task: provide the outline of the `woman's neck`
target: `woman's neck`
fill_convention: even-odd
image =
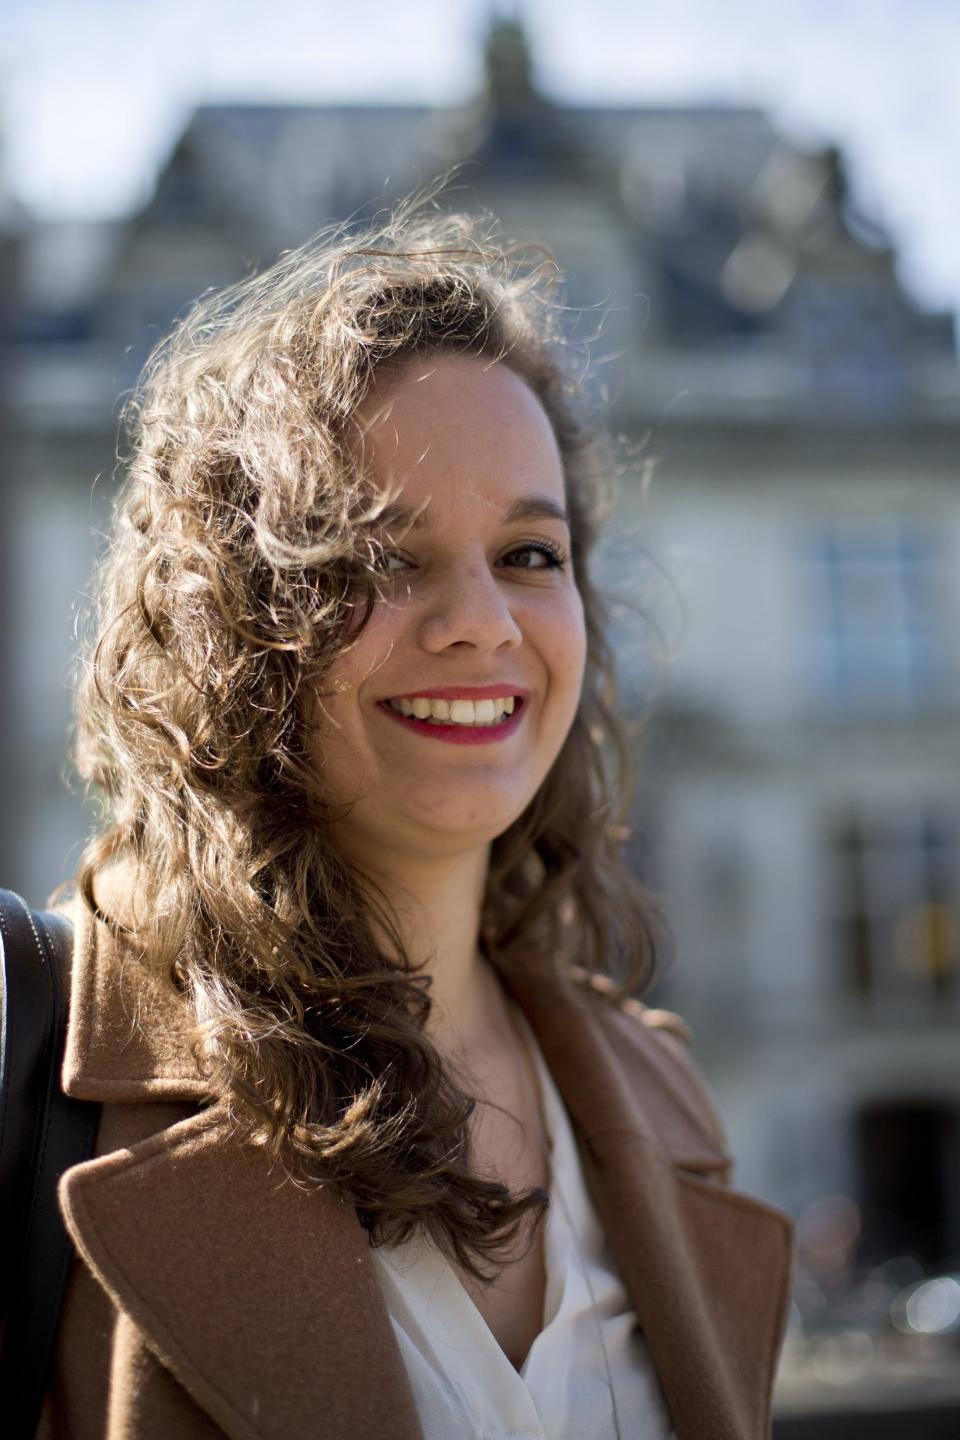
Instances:
[[[426,1029],[440,1049],[448,1053],[461,1052],[480,1044],[503,1010],[495,974],[480,953],[478,943],[481,913],[490,854],[487,848],[441,859],[406,858],[393,860],[390,869],[366,870],[392,908],[408,956],[431,980],[429,993],[433,1005]]]

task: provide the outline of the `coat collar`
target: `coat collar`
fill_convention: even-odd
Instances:
[[[314,1429],[318,1403],[342,1440],[389,1434],[397,1440],[421,1440],[413,1399],[356,1214],[328,1192],[308,1193],[285,1181],[264,1150],[231,1142],[225,1108],[215,1103],[129,1149],[116,1150],[67,1173],[61,1191],[65,1215],[78,1248],[115,1302],[134,1319],[163,1363],[232,1440],[275,1440]],[[563,979],[535,991],[514,989],[570,1114],[588,1186],[644,1331],[680,1440],[762,1440],[769,1432],[769,1398],[787,1314],[793,1258],[790,1217],[718,1183],[731,1161],[697,1105],[699,1081],[650,1028]],[[120,967],[104,927],[79,913],[65,1079],[68,1093],[96,1100],[211,1100],[189,1052],[190,1024],[175,992],[131,954]]]
[[[67,1094],[83,1100],[132,1103],[147,1100],[209,1101],[213,1098],[192,1054],[192,1030],[188,1011],[170,979],[158,973],[134,947],[117,940],[77,896],[69,913],[74,925],[73,967],[71,976],[69,1018],[63,1069],[63,1085]],[[123,914],[125,875],[120,870],[98,876],[96,902],[109,915]]]
[[[70,912],[75,936],[70,992],[70,1012],[63,1070],[64,1090],[74,1098],[96,1102],[187,1101],[210,1103],[216,1098],[199,1070],[192,1048],[193,1034],[189,1012],[172,983],[135,948],[115,939],[78,899]],[[672,1163],[701,1174],[727,1174],[732,1164],[716,1122],[705,1123],[705,1113],[713,1114],[709,1099],[692,1078],[693,1069],[671,1060],[659,1036],[648,1033],[659,1014],[631,1001],[636,1020],[606,1001],[604,980],[573,968],[566,977],[546,977],[534,987],[507,982],[542,1045],[552,1048],[548,1060],[563,1093],[562,1075],[571,1054],[569,1040],[600,1025],[599,1043],[640,1052],[649,1077],[643,1114],[651,1142],[660,1147]],[[128,879],[118,870],[99,879],[97,901],[110,914],[117,914]],[[588,1133],[601,1122],[607,1106],[593,1103],[580,1118]],[[614,1067],[609,1083],[623,1083]]]

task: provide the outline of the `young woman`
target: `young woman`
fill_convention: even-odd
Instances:
[[[148,366],[78,702],[78,767],[104,801],[104,820],[79,869],[66,1091],[104,1103],[96,1158],[66,1173],[60,1201],[77,1250],[40,1434],[58,1437],[327,1437],[331,1440],[451,1440],[455,1438],[736,1440],[766,1435],[793,1260],[789,1218],[731,1190],[723,1133],[675,1017],[621,996],[652,975],[656,908],[630,881],[617,852],[624,752],[612,714],[601,610],[587,568],[609,462],[585,419],[558,333],[549,262],[502,249],[480,223],[408,209],[366,234],[325,238],[192,312]]]

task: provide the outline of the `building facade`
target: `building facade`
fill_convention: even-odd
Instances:
[[[669,904],[674,939],[649,999],[683,1012],[726,1117],[741,1185],[797,1213],[811,1253],[807,1299],[813,1311],[841,1275],[906,1256],[904,1275],[960,1264],[960,1068],[956,1063],[960,976],[960,516],[957,500],[960,385],[952,317],[921,312],[901,289],[889,240],[851,201],[837,152],[800,153],[756,109],[586,109],[558,106],[540,96],[521,27],[501,20],[490,30],[485,91],[456,109],[204,106],[191,119],[143,211],[116,225],[39,228],[27,238],[7,382],[14,532],[3,643],[19,680],[8,714],[13,825],[4,835],[4,877],[38,902],[73,867],[87,820],[62,782],[72,604],[83,591],[110,501],[119,405],[152,344],[196,293],[250,273],[326,224],[369,211],[457,164],[441,203],[493,211],[509,235],[548,242],[568,277],[572,343],[589,361],[628,458],[598,576],[611,594],[624,706],[637,723],[639,783],[629,847],[637,871]],[[849,1242],[817,1272],[817,1229],[831,1196],[847,1207]]]

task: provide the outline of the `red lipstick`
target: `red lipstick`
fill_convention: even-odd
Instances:
[[[517,697],[514,712],[497,723],[476,726],[423,720],[401,714],[384,701],[378,702],[378,708],[392,720],[416,734],[432,739],[459,745],[491,744],[506,739],[515,732],[525,713],[527,692],[509,691],[502,687],[446,687],[441,690],[419,690],[407,696],[390,697],[400,699],[420,697],[427,699],[494,699],[512,693]]]

